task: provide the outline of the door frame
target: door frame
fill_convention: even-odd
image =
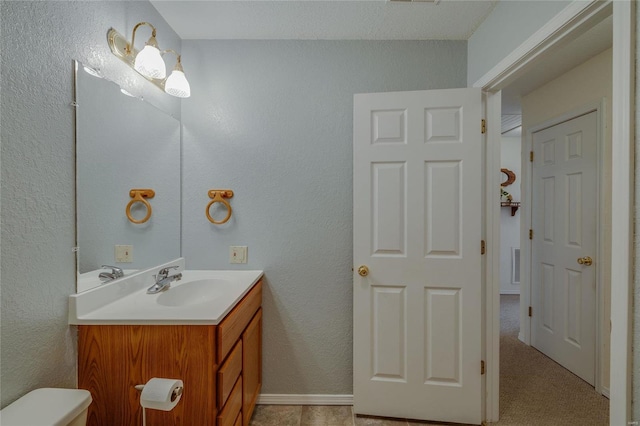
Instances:
[[[597,269],[595,278],[596,282],[595,307],[596,318],[595,327],[595,374],[594,387],[597,392],[609,397],[609,390],[602,387],[603,352],[602,343],[603,334],[606,330],[604,326],[604,299],[602,286],[606,278],[604,274],[606,268],[599,265],[610,263],[610,259],[604,258],[604,248],[603,244],[606,236],[601,222],[605,212],[605,204],[602,197],[604,193],[606,180],[604,163],[605,155],[606,104],[604,98],[598,101],[589,103],[539,124],[534,125],[527,129],[523,129],[525,136],[522,145],[522,162],[527,166],[522,168],[522,202],[529,208],[523,209],[521,220],[521,242],[523,265],[527,275],[521,275],[520,320],[520,330],[519,339],[527,345],[531,345],[532,321],[527,312],[527,307],[532,306],[532,297],[533,287],[531,281],[532,272],[531,267],[533,251],[533,240],[528,239],[528,230],[533,228],[533,169],[533,162],[527,160],[529,153],[534,150],[533,143],[533,135],[537,132],[595,111],[597,126],[596,133],[596,201],[597,205],[596,216],[596,245],[595,258],[605,260],[596,263]]]
[[[634,144],[635,24],[635,1],[579,1],[575,0],[472,85],[487,91],[486,100],[488,129],[486,143],[486,169],[495,171],[486,175],[485,223],[489,255],[485,260],[486,285],[485,302],[485,353],[487,365],[485,411],[487,422],[497,421],[499,416],[499,344],[500,332],[499,313],[499,260],[500,240],[499,217],[497,205],[499,186],[501,90],[533,66],[539,64],[547,51],[568,41],[570,37],[609,14],[608,8],[613,7],[613,82],[612,117],[612,186],[612,226],[612,247],[616,247],[616,255],[611,258],[611,299],[610,424],[627,424],[631,419],[631,400],[632,296],[634,256],[633,249]]]

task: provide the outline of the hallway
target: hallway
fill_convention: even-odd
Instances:
[[[532,347],[526,345],[518,340],[519,324],[519,295],[501,295],[500,377],[500,421],[492,425],[518,426],[533,425],[541,426],[602,425],[609,425],[609,400],[595,392],[591,386]]]

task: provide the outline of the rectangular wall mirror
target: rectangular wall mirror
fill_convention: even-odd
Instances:
[[[180,121],[141,99],[130,96],[113,82],[102,78],[96,71],[75,61],[76,117],[76,179],[78,292],[103,284],[108,278],[99,279],[100,272],[112,272],[100,266],[109,265],[118,267],[129,273],[171,260],[180,256],[181,198],[180,194],[181,176]],[[125,209],[132,200],[131,193],[132,189],[152,189],[154,194],[153,198],[144,198],[151,207],[151,216],[141,224],[149,211],[142,201],[131,203],[129,218]],[[116,245],[120,250],[116,258]]]

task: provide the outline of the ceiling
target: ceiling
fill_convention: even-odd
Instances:
[[[520,100],[524,96],[541,86],[558,77],[612,46],[613,38],[613,23],[612,16],[608,16],[576,38],[547,55],[541,64],[536,66],[518,79],[502,90],[502,113],[506,115],[514,115],[521,114]]]
[[[467,40],[490,13],[499,0],[453,0],[399,1],[377,0],[199,0],[151,0],[152,4],[182,39],[262,39],[331,40]],[[536,66],[502,90],[502,114],[506,120],[503,130],[514,127],[514,119],[521,114],[520,99],[527,94],[610,47],[612,43],[612,18],[608,17],[571,41],[547,54],[542,66]]]
[[[369,0],[286,0],[282,1],[262,0],[249,1],[237,0],[225,1],[151,0],[152,4],[182,39],[287,39],[322,40],[467,40],[492,10],[498,0],[442,0],[438,2]]]

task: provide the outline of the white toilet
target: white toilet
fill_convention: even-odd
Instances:
[[[77,389],[42,388],[31,391],[0,411],[0,425],[5,426],[86,426],[88,408],[92,400],[90,392],[86,390]]]

